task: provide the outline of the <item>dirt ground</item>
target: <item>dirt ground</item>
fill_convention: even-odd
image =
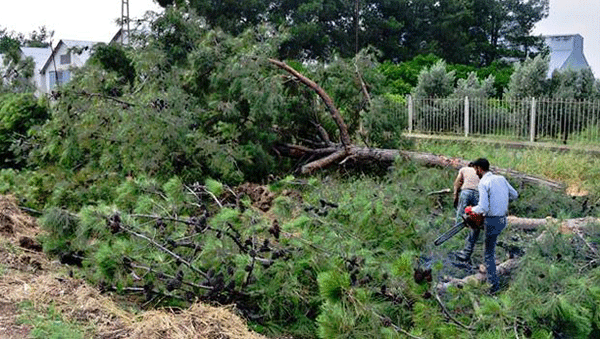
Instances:
[[[266,338],[249,330],[245,321],[237,315],[234,306],[214,307],[197,302],[189,308],[175,312],[167,310],[153,310],[133,313],[120,307],[110,296],[101,294],[97,289],[86,284],[84,280],[71,278],[63,265],[46,257],[35,239],[40,231],[35,219],[23,213],[19,208],[13,196],[0,196],[0,339],[28,339],[33,327],[18,321],[23,312],[19,305],[26,302],[42,314],[47,311],[50,305],[60,313],[64,321],[74,323],[91,330],[93,338],[114,339],[120,338],[167,339],[199,338],[214,339],[220,338],[237,339],[261,339]]]

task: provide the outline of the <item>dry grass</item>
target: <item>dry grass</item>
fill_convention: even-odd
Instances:
[[[10,196],[0,196],[0,234],[9,236],[13,235],[36,236],[39,230],[36,226],[35,219],[21,212],[16,202],[16,197],[8,195]]]
[[[146,311],[136,314],[121,308],[108,296],[100,294],[98,290],[87,285],[83,280],[71,278],[61,273],[61,264],[50,261],[41,253],[19,248],[17,238],[25,236],[34,237],[39,231],[33,218],[21,213],[14,198],[9,196],[0,196],[0,223],[1,231],[0,262],[9,270],[0,276],[0,303],[15,304],[28,301],[36,310],[45,311],[50,305],[59,312],[66,321],[70,321],[93,327],[96,338],[169,339],[198,338],[215,339],[219,338],[238,339],[258,339],[266,337],[249,331],[246,322],[236,314],[234,306],[216,307],[196,303],[187,309],[176,312],[169,310],[158,310]],[[33,268],[26,263],[38,262]]]

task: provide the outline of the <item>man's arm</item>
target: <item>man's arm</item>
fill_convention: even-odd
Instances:
[[[509,201],[512,201],[517,199],[519,195],[517,191],[511,186],[509,182],[505,179],[509,192]]]
[[[464,181],[462,170],[460,170],[454,182],[454,186],[453,184],[454,190],[454,207],[456,207],[458,203],[458,201],[460,189]]]

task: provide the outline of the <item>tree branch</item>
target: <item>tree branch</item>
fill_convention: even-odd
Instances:
[[[350,147],[351,141],[347,127],[333,101],[329,95],[317,84],[313,81],[307,78],[285,63],[274,59],[269,59],[270,62],[291,74],[304,84],[315,91],[321,98],[327,107],[333,119],[336,123],[340,131],[340,136],[342,144],[346,148]]]
[[[183,264],[188,267],[194,272],[201,275],[206,279],[209,279],[209,276],[204,272],[196,268],[190,263],[177,254],[171,251],[162,245],[158,243],[152,239],[143,234],[136,232],[121,225],[121,228],[126,232],[139,238],[143,239],[147,241],[162,251],[170,255]]]
[[[301,172],[305,174],[310,173],[318,169],[321,169],[338,160],[340,160],[346,157],[347,153],[345,149],[343,149],[336,152],[328,156],[319,159],[302,166]]]
[[[135,104],[118,99],[114,97],[98,93],[88,93],[84,91],[80,92],[80,95],[91,97],[98,97],[114,101],[123,105],[127,108],[134,106],[136,106]]]
[[[436,300],[441,308],[443,312],[446,316],[448,320],[450,320],[454,323],[463,328],[467,330],[472,331],[473,329],[472,327],[464,325],[464,324],[454,318],[447,309],[440,298],[438,292],[437,294],[437,290],[434,290],[434,295]]]

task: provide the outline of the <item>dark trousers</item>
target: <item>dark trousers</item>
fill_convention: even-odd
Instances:
[[[499,281],[496,273],[495,256],[495,249],[498,237],[502,231],[506,226],[506,216],[491,216],[485,218],[484,228],[485,232],[484,255],[484,260],[487,272],[487,278],[493,289],[498,289]],[[470,257],[472,253],[476,242],[481,232],[481,229],[472,229],[466,240],[464,251]]]

